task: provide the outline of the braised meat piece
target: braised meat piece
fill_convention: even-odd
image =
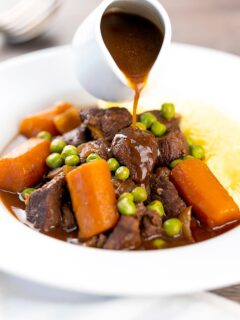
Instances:
[[[62,221],[61,225],[64,230],[69,231],[75,230],[77,227],[77,226],[73,211],[72,212],[71,204],[67,202],[65,202],[62,206]]]
[[[128,167],[130,171],[132,179],[137,183],[142,183],[147,180],[147,179],[152,172],[154,167],[157,160],[158,148],[157,142],[151,133],[130,127],[121,130],[118,134],[116,134],[112,142],[112,151],[114,155],[118,160],[122,164]]]
[[[106,249],[118,250],[123,249],[134,249],[139,247],[141,243],[141,240],[139,226],[139,222],[137,218],[133,217],[121,216],[118,223],[112,232],[109,236],[103,248]]]
[[[165,135],[159,138],[157,138],[159,149],[158,158],[158,162],[159,166],[168,166],[173,160],[178,159],[188,154],[188,147],[187,142],[185,137],[181,131],[176,129],[171,131]]]
[[[113,107],[108,109],[97,109],[97,108],[86,110],[81,111],[81,118],[91,131],[94,138],[96,139],[100,138],[104,138],[108,140],[112,140],[115,134],[119,132],[120,130],[129,126],[132,121],[132,117],[128,110],[124,108],[117,107]]]
[[[160,215],[154,211],[146,210],[142,218],[141,225],[141,234],[144,239],[149,240],[156,237],[162,236],[163,232],[162,227],[162,219]]]
[[[179,195],[177,190],[174,185],[170,180],[170,171],[168,168],[164,167],[162,168],[158,168],[156,172],[151,178],[151,194],[152,200],[160,200],[162,203],[167,217],[171,217],[178,216],[182,211],[186,209],[186,205],[185,203]]]
[[[80,159],[84,162],[87,157],[92,153],[96,153],[97,154],[102,158],[106,160],[110,158],[111,156],[111,152],[110,147],[111,147],[108,141],[104,139],[97,139],[99,140],[90,141],[81,145],[78,149],[79,153]]]
[[[131,178],[128,179],[124,181],[116,179],[114,176],[112,179],[112,182],[115,190],[115,194],[117,198],[122,194],[125,192],[131,192],[136,186],[134,182],[133,182]]]
[[[90,132],[89,130],[85,124],[81,124],[79,127],[72,130],[66,133],[61,137],[60,138],[66,142],[68,144],[76,146],[76,147],[90,140],[91,138]]]
[[[62,173],[51,180],[40,188],[33,192],[30,196],[26,207],[27,219],[30,222],[37,228],[42,231],[46,232],[55,227],[60,226],[61,222],[62,213],[61,212],[61,203],[65,185],[65,177],[63,173]]]
[[[87,247],[103,248],[104,245],[107,239],[107,236],[103,234],[98,235],[94,236],[85,242],[84,241],[84,245],[89,246]]]
[[[179,129],[179,127],[181,119],[180,115],[176,115],[173,119],[169,120],[165,119],[161,114],[161,111],[157,110],[150,110],[152,111],[147,111],[143,113],[149,112],[153,114],[157,118],[159,122],[163,123],[167,127],[167,131],[170,131],[174,129]],[[138,116],[138,121],[140,121],[141,114],[139,115]]]

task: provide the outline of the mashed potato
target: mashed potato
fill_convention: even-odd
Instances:
[[[211,170],[240,207],[240,135],[240,128],[239,124],[227,118],[222,114],[213,108],[205,105],[200,105],[190,102],[186,102],[172,101],[175,103],[177,112],[181,114],[182,116],[181,128],[186,135],[205,148],[206,154],[206,162]],[[139,107],[139,113],[143,110],[158,109],[161,104],[147,101],[143,101]],[[127,107],[131,110],[133,104],[125,104],[127,103],[121,105]],[[115,104],[102,104],[106,107]]]

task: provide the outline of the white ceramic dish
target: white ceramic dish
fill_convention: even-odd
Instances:
[[[19,222],[0,204],[0,269],[13,274],[35,281],[58,287],[85,292],[104,294],[137,295],[164,295],[186,293],[229,285],[240,281],[240,227],[211,240],[196,244],[179,248],[144,252],[118,252],[81,247],[59,241],[35,232]],[[1,149],[16,131],[19,120],[23,116],[48,106],[57,99],[65,99],[83,104],[95,102],[93,98],[86,94],[79,86],[71,67],[70,49],[66,47],[60,47],[31,54],[0,64],[0,126],[1,130],[0,141]],[[214,104],[222,111],[236,119],[240,120],[240,93],[239,89],[240,77],[240,58],[211,50],[188,46],[174,44],[170,50],[167,68],[167,73],[161,74],[159,84],[155,91],[155,99],[158,94],[159,100],[186,99]]]

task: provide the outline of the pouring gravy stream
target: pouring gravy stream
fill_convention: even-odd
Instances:
[[[163,33],[153,22],[143,17],[118,11],[110,11],[103,15],[101,23],[101,29],[103,40],[112,57],[121,71],[124,73],[129,83],[129,85],[135,92],[133,108],[133,127],[136,127],[136,116],[138,103],[140,95],[147,82],[148,75],[160,51],[163,41]]]

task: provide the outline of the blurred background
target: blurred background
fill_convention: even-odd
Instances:
[[[213,48],[240,55],[240,0],[160,0],[169,13],[172,24],[173,32],[173,41],[183,42]],[[81,22],[102,0],[62,0],[62,6],[49,25],[46,33],[37,39],[24,44],[16,45],[8,45],[0,33],[0,61],[25,53],[45,48],[62,45],[69,44],[77,27]],[[17,0],[0,0],[0,16],[7,9],[17,2]]]

